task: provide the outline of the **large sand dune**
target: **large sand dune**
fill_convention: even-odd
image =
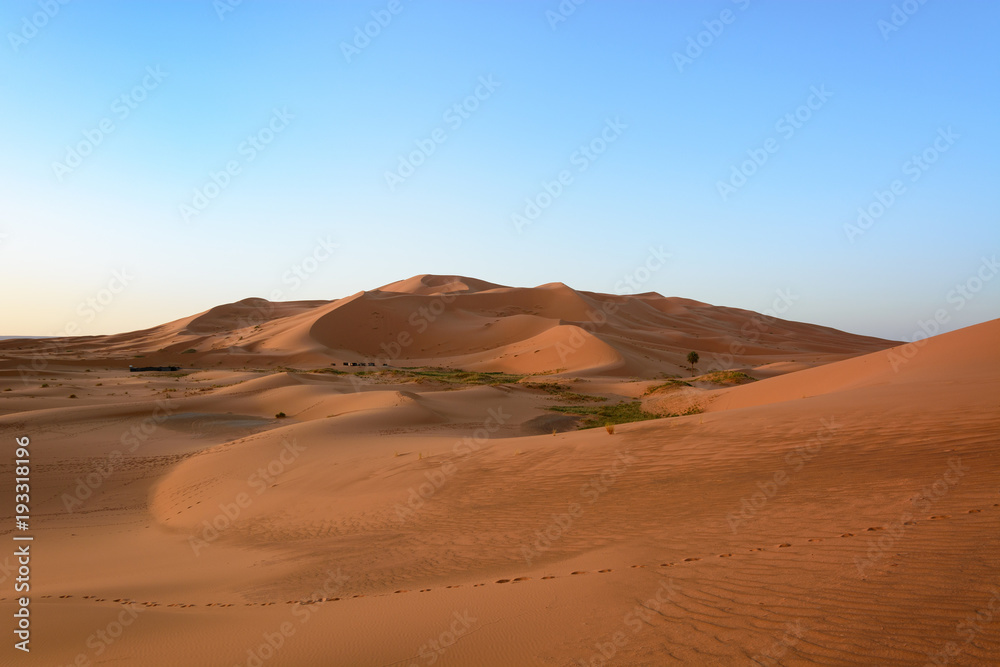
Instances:
[[[455,276],[420,276],[338,301],[277,304],[245,301],[143,332],[42,344],[16,341],[0,344],[0,422],[3,438],[32,437],[32,659],[47,664],[226,665],[888,665],[987,665],[1000,663],[1000,319],[906,346],[775,318],[747,335],[756,314],[657,295],[615,296],[577,292],[559,283],[523,290]],[[676,394],[705,408],[702,413],[582,430],[553,405],[601,405],[642,398],[649,407],[674,400],[671,387],[646,395],[666,374],[684,374]],[[737,386],[690,377],[682,358],[688,350],[732,356],[727,367],[762,379]],[[344,368],[341,361],[373,357],[405,331],[413,337],[388,367]],[[144,354],[141,363],[183,362],[190,374],[129,374],[125,355]],[[402,366],[448,367],[516,373],[505,377],[396,370]],[[616,303],[603,326],[588,324],[588,311]],[[424,331],[409,321],[429,314],[444,305]],[[0,486],[11,491],[12,466],[3,465]],[[6,587],[0,605],[13,612],[13,593]],[[47,348],[42,369],[27,363]]]
[[[275,303],[253,297],[147,330],[107,337],[49,340],[44,355],[69,361],[95,357],[120,366],[123,358],[142,356],[134,365],[277,366],[318,367],[353,360],[400,366],[437,365],[490,371],[599,373],[622,376],[655,377],[662,373],[685,373],[687,351],[699,351],[706,367],[756,366],[775,361],[823,363],[890,346],[891,342],[736,309],[650,293],[622,296],[577,291],[559,282],[532,288],[510,288],[466,277],[422,275],[331,302],[310,301]],[[0,352],[26,357],[31,344],[24,341],[0,341]]]

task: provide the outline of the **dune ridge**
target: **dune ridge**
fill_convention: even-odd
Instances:
[[[578,667],[582,665],[989,665],[1000,661],[1000,486],[1000,319],[904,346],[661,295],[593,295],[556,283],[526,290],[451,277],[420,277],[335,301],[279,304],[265,318],[246,319],[270,304],[250,300],[133,334],[67,340],[32,367],[39,343],[0,343],[0,435],[32,438],[33,657],[48,664],[119,664],[212,666],[441,665]],[[429,323],[412,341],[392,367],[344,367],[336,354],[361,355],[395,341],[413,311]],[[171,358],[164,344],[192,363],[178,373],[129,373],[126,354],[145,349],[144,362]],[[676,359],[696,344],[704,356],[729,354],[735,340],[746,346],[723,372],[684,368]],[[12,465],[0,461],[0,489],[12,493]],[[595,328],[578,319],[598,307],[608,322]],[[0,594],[0,609],[17,605],[8,589]],[[768,328],[748,337],[741,329],[760,321]],[[0,663],[13,662],[10,645],[0,649]],[[603,428],[623,408],[629,417]],[[575,346],[564,361],[559,346]]]
[[[353,361],[400,366],[433,365],[491,371],[591,373],[651,377],[664,373],[684,374],[686,352],[697,350],[708,368],[753,367],[788,358],[810,366],[893,346],[893,342],[741,310],[656,294],[614,295],[575,290],[559,282],[528,288],[509,287],[461,276],[421,275],[336,300],[273,303],[264,299],[250,298],[142,331],[83,339],[57,339],[44,342],[0,341],[0,352],[15,356],[41,346],[52,356],[71,361],[85,349],[112,363],[141,356],[148,365],[298,366],[312,368]]]

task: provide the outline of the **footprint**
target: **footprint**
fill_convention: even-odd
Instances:
[[[722,558],[732,557],[733,554],[731,553],[727,553],[725,554],[720,554],[719,557]]]
[[[646,566],[642,565],[632,565],[631,568],[643,568]]]
[[[460,585],[448,585],[450,586],[446,586],[446,588],[451,589],[460,587]]]
[[[905,524],[903,525],[916,525],[918,524],[914,521],[907,521],[903,523]]]
[[[937,520],[950,518],[950,515],[934,515],[929,517],[932,520]]]
[[[509,583],[510,581],[510,579],[500,579],[495,582],[495,583],[500,584]]]
[[[662,563],[661,562],[660,567],[669,567],[674,565],[674,563]]]
[[[601,573],[608,573],[612,571],[612,569],[602,569],[597,572]]]
[[[700,558],[694,557],[684,558],[684,562],[690,562],[702,560]]]
[[[879,526],[875,527],[871,527],[867,528],[867,531],[871,532],[884,530],[886,528]]]
[[[787,548],[793,546],[789,543],[784,543],[777,545],[779,549],[780,548]]]
[[[570,575],[577,575],[584,574],[587,572],[585,571],[574,571],[570,573],[572,574]]]
[[[394,590],[394,594],[398,594],[410,592],[406,589],[400,589],[395,591]]]
[[[813,543],[822,541],[822,538],[811,538],[807,541]]]
[[[842,537],[852,537],[855,535],[852,533],[845,533],[840,536]]]
[[[553,579],[556,577],[552,575],[545,575],[547,576],[543,576],[542,579],[545,580]]]
[[[979,513],[982,511],[979,509],[973,509],[968,511],[969,514]]]
[[[752,548],[748,550],[751,552],[759,552],[765,550],[762,548]]]
[[[525,581],[530,579],[530,577],[518,577],[514,579],[513,580],[514,583],[519,582]]]

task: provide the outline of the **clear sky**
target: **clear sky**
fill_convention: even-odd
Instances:
[[[378,0],[365,2],[6,0],[0,6],[0,314],[0,334],[110,333],[148,327],[242,298],[333,299],[421,273],[455,273],[520,287],[559,281],[579,289],[616,293],[629,275],[637,289],[761,311],[772,306],[780,291],[794,296],[783,317],[905,340],[937,313],[947,331],[998,317],[1000,277],[991,259],[1000,254],[999,3],[948,0],[635,2]],[[670,256],[657,271],[644,271],[652,247]]]

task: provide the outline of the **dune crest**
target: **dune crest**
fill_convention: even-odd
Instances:
[[[353,362],[392,366],[429,365],[492,371],[593,373],[651,377],[689,374],[685,358],[690,350],[701,354],[701,369],[751,368],[776,362],[816,365],[891,347],[892,341],[851,334],[826,327],[770,317],[753,312],[649,292],[635,295],[614,295],[576,290],[558,281],[531,288],[509,287],[465,276],[424,274],[332,301],[273,302],[253,297],[142,331],[110,336],[49,341],[68,357],[97,343],[111,364],[125,357],[143,357],[146,365],[227,366],[316,368]],[[0,351],[16,347],[17,341],[0,341]]]

